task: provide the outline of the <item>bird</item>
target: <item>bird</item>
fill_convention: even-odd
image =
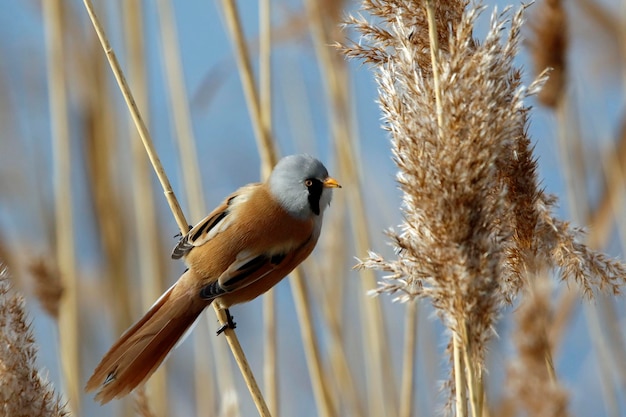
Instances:
[[[230,195],[212,212],[182,236],[172,253],[172,258],[185,260],[187,269],[169,289],[160,297],[143,317],[122,334],[100,361],[84,387],[87,392],[98,390],[94,399],[102,404],[127,395],[151,376],[205,308],[214,302],[227,313],[228,323],[219,330],[235,326],[228,309],[233,305],[249,301],[266,292],[286,276],[311,254],[319,238],[325,209],[330,205],[333,188],[342,188],[338,181],[331,177],[323,163],[310,155],[298,154],[284,157],[278,162],[265,182],[245,185]]]

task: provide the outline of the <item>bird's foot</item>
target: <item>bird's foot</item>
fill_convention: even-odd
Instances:
[[[233,316],[230,314],[229,309],[225,309],[225,311],[227,318],[227,322],[224,324],[217,330],[216,335],[219,335],[218,336],[222,333],[227,329],[234,329],[236,328],[236,324],[233,320]]]

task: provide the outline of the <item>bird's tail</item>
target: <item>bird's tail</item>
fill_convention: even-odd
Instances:
[[[101,403],[105,403],[114,398],[125,396],[150,377],[163,361],[169,352],[195,321],[202,311],[209,303],[200,299],[198,294],[189,283],[194,281],[191,276],[192,271],[187,271],[167,292],[163,294],[146,314],[136,323],[124,333],[105,355],[86,384],[85,391],[91,391],[99,389],[95,399]]]

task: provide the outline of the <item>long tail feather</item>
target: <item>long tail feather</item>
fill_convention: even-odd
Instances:
[[[208,305],[206,301],[201,300],[197,293],[184,284],[190,282],[189,270],[181,279],[162,296],[142,318],[124,333],[105,355],[86,384],[86,391],[99,390],[96,396],[96,400],[102,403],[127,395],[136,387],[148,379],[159,366],[173,347],[195,321],[204,308]]]

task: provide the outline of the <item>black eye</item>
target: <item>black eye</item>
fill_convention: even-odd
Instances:
[[[311,179],[306,179],[304,183],[306,187],[311,187],[313,184],[313,180]]]

